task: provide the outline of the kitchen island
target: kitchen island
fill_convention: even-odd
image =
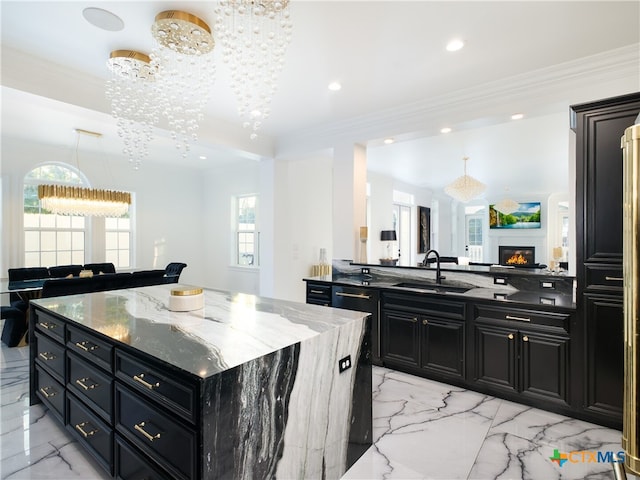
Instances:
[[[108,473],[119,478],[339,478],[371,444],[371,393],[370,318],[367,314],[205,289],[203,309],[187,312],[170,312],[167,307],[174,284],[34,300],[30,317],[30,403],[43,402]]]

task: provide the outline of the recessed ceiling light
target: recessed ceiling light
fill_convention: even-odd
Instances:
[[[395,140],[392,138],[385,138],[384,140],[384,144],[389,145],[389,144],[393,144]]]
[[[332,91],[338,91],[341,89],[341,85],[339,82],[335,81],[336,82],[332,82],[328,85],[328,89]]]
[[[82,14],[87,21],[98,28],[109,31],[121,31],[124,27],[124,23],[122,19],[116,15],[104,9],[93,7],[88,7],[83,10]]]
[[[514,120],[518,120],[523,118],[525,116],[521,113],[517,113],[519,114],[515,114],[511,115],[511,119]]]
[[[448,51],[452,52],[457,51],[463,48],[464,47],[464,43],[465,42],[460,39],[453,39],[447,44],[446,49]]]
[[[449,127],[445,127],[441,129],[440,132],[444,134],[449,133],[453,130]]]

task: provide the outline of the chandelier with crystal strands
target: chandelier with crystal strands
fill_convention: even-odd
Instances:
[[[214,30],[218,41],[222,46],[223,61],[230,66],[232,89],[236,97],[238,112],[242,120],[243,127],[251,130],[250,139],[257,139],[257,133],[270,113],[272,99],[277,89],[279,75],[283,67],[286,50],[291,40],[292,26],[288,0],[220,0],[214,10],[215,16]]]
[[[486,190],[486,186],[481,182],[466,174],[466,165],[469,157],[463,157],[464,165],[464,174],[445,187],[445,193],[447,194],[456,200],[465,203],[482,194]]]
[[[151,66],[149,56],[142,53],[130,50],[117,50],[111,52],[107,65],[112,74],[112,78],[107,81],[106,96],[111,102],[112,115],[117,121],[118,135],[124,140],[123,152],[128,158],[134,169],[139,169],[142,161],[148,154],[148,144],[153,138],[153,130],[158,121],[158,105],[156,99],[157,93],[155,87],[155,68]]]
[[[215,76],[215,67],[212,53],[214,42],[209,26],[197,16],[182,11],[170,10],[158,14],[152,27],[152,35],[155,41],[155,45],[151,54],[151,66],[156,69],[156,80],[161,114],[167,119],[172,136],[178,149],[182,150],[182,156],[187,157],[192,142],[197,141],[199,124],[203,117],[203,110],[208,101]]]

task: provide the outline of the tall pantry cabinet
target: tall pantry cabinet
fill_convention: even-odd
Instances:
[[[582,381],[573,384],[582,386],[583,412],[597,421],[620,429],[622,424],[623,384],[623,293],[622,260],[623,231],[622,154],[620,140],[626,128],[634,124],[640,110],[640,92],[632,94],[571,106],[571,126],[576,133],[576,194],[577,282],[576,301],[579,321],[576,326],[584,347]]]

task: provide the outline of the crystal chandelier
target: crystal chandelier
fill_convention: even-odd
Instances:
[[[55,214],[63,215],[90,216],[119,217],[127,213],[131,200],[130,193],[124,192],[58,185],[38,185],[38,195],[42,208],[50,211]]]
[[[153,129],[158,121],[158,107],[155,88],[155,68],[151,66],[149,57],[142,53],[130,50],[117,50],[111,52],[107,65],[112,73],[112,78],[107,82],[106,95],[111,101],[112,114],[117,120],[118,134],[124,141],[123,153],[128,156],[130,162],[135,170],[139,169],[141,162],[148,154],[148,143],[153,139]]]
[[[238,111],[244,128],[251,129],[250,139],[255,139],[259,130],[270,113],[272,99],[277,89],[278,78],[283,66],[286,50],[291,40],[292,24],[288,7],[289,0],[220,0],[215,9],[215,30],[217,39],[222,45],[223,61],[231,67],[231,86],[237,101]]]
[[[169,10],[158,14],[152,27],[152,35],[155,40],[155,45],[151,54],[151,64],[156,70],[156,82],[161,112],[166,118],[177,148],[182,150],[182,156],[186,157],[190,149],[190,143],[197,141],[199,124],[203,116],[202,111],[209,99],[211,87],[215,77],[215,70],[212,51],[215,44],[209,26],[197,16],[181,11]]]
[[[454,199],[464,203],[482,194],[486,190],[486,186],[481,182],[466,174],[466,164],[469,158],[465,156],[463,157],[464,163],[464,175],[456,179],[451,183],[445,187],[445,192]]]
[[[494,206],[494,209],[505,215],[511,214],[519,209],[519,204],[513,200],[508,198],[504,198],[496,203]]]

